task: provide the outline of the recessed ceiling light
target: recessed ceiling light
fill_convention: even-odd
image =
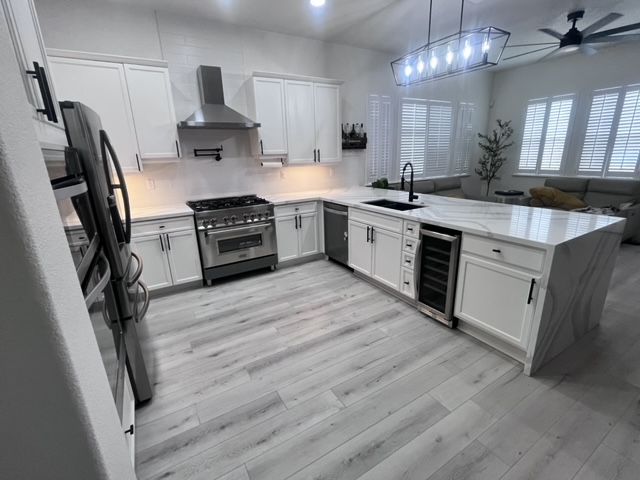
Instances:
[[[325,0],[310,0],[310,4],[315,7],[320,7],[325,5]]]

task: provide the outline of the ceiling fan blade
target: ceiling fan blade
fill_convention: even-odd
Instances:
[[[551,48],[556,48],[556,45],[552,46],[549,46],[542,48],[534,50],[519,54],[508,57],[502,60],[505,61],[528,55],[539,52],[547,50]]]
[[[593,55],[598,53],[598,50],[588,45],[582,44],[579,49],[580,52],[589,56]]]
[[[610,43],[612,44],[617,43],[621,43],[631,41],[640,41],[640,34],[629,34],[625,35],[617,35],[601,37],[594,38],[592,37],[588,37],[583,40],[583,44],[595,44]]]
[[[617,13],[610,13],[604,17],[585,28],[582,32],[583,36],[586,36],[591,34],[611,23],[624,15]]]
[[[552,29],[546,28],[540,28],[542,29],[537,29],[541,32],[545,33],[554,37],[558,39],[558,40],[562,40],[564,37],[564,35]]]
[[[631,24],[611,29],[594,33],[593,33],[587,37],[591,39],[618,34],[633,30],[640,29],[640,23]]]
[[[557,46],[559,42],[546,42],[544,43],[534,43],[522,44],[510,45],[506,45],[505,48],[519,48],[523,47],[542,46]]]
[[[536,63],[537,63],[550,59],[554,57],[559,56],[563,53],[562,49],[558,48],[545,55],[536,61]]]

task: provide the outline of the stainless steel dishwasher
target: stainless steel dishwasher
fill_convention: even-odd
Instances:
[[[348,207],[330,202],[323,202],[324,216],[325,254],[330,258],[346,266],[349,258],[348,249]]]

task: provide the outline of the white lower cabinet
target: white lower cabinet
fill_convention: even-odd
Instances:
[[[463,253],[460,258],[455,307],[455,315],[464,321],[522,349],[526,350],[537,297],[537,286],[539,282],[539,276],[495,262],[481,259]]]
[[[282,207],[276,207],[276,231],[278,250],[278,262],[284,262],[313,255],[320,253],[319,228],[319,219],[316,203],[306,203],[298,205],[289,205]]]
[[[142,278],[150,290],[154,290],[196,281],[202,279],[202,273],[196,234],[192,219],[177,219],[164,222],[140,222],[133,226],[132,249],[142,258],[143,264]]]
[[[373,278],[383,284],[396,290],[400,290],[402,235],[398,233],[365,224],[354,220],[349,220],[349,265],[357,271]]]

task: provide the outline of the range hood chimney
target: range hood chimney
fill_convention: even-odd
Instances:
[[[200,65],[197,70],[200,95],[202,103],[202,107],[196,111],[184,121],[179,122],[178,127],[182,129],[240,129],[245,130],[262,126],[234,110],[224,104],[224,96],[221,69],[220,67],[208,66]]]

